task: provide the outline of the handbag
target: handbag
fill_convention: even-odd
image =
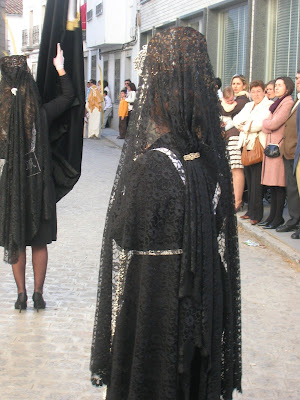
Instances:
[[[284,137],[278,142],[280,143],[276,144],[269,143],[264,150],[264,154],[268,157],[272,158],[276,158],[280,156],[280,150],[279,145],[284,138]]]
[[[246,141],[243,147],[241,158],[241,162],[243,166],[248,166],[259,163],[263,160],[263,148],[259,140],[259,136],[256,137],[254,145],[252,150],[247,151],[247,144],[250,142],[247,142],[247,138],[248,138],[252,122],[249,127],[249,131],[247,132],[247,136]]]

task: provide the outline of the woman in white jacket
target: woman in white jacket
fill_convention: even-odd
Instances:
[[[262,146],[265,147],[266,139],[266,134],[261,131],[263,121],[269,114],[269,107],[273,102],[265,97],[264,90],[265,90],[265,86],[263,82],[259,80],[251,82],[250,87],[250,93],[253,101],[247,103],[244,107],[233,119],[233,123],[240,132],[239,139],[239,148],[243,148],[246,144],[248,151],[253,149],[257,135]],[[261,179],[262,162],[244,167],[244,171],[248,189],[248,210],[245,215],[242,215],[241,218],[246,219],[250,219],[252,226],[256,224],[263,218],[263,201]]]
[[[127,96],[125,99],[127,103],[128,101],[128,111],[127,126],[128,124],[130,119],[130,115],[133,109],[133,104],[136,98],[136,87],[134,83],[130,82],[127,87]]]

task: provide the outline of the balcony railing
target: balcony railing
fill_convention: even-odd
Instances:
[[[28,45],[28,30],[26,29],[24,30],[22,30],[22,47],[24,47]]]
[[[37,25],[35,26],[33,26],[32,35],[32,44],[35,45],[39,44],[39,26]]]

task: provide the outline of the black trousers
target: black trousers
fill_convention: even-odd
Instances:
[[[263,216],[263,187],[261,184],[261,178],[262,162],[244,167],[244,171],[248,190],[248,209],[247,214],[251,220],[255,220],[260,221]]]
[[[297,183],[296,177],[293,173],[293,169],[294,159],[288,160],[283,157],[284,164],[285,168],[286,190],[287,196],[288,210],[291,220],[287,221],[287,225],[293,225],[298,223],[300,219],[300,200]]]
[[[124,139],[126,134],[127,128],[127,117],[124,117],[123,121],[120,116],[119,118],[119,131],[120,137]]]
[[[270,187],[271,195],[271,202],[270,213],[266,220],[269,224],[275,225],[281,223],[283,219],[283,210],[286,196],[286,192],[285,187],[276,186],[272,186]]]

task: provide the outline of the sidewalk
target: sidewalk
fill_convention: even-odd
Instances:
[[[237,214],[238,227],[245,231],[246,236],[249,235],[251,239],[279,253],[288,260],[293,263],[300,265],[300,240],[292,239],[290,235],[294,232],[279,233],[274,230],[267,230],[257,226],[252,226],[249,220],[245,220],[238,218],[246,212],[245,209]],[[124,140],[118,138],[117,140],[118,132],[109,128],[103,130],[102,137],[119,147],[122,148]],[[266,203],[264,205],[264,218],[267,217],[270,205]],[[289,218],[287,207],[285,206],[283,216],[286,222]]]

